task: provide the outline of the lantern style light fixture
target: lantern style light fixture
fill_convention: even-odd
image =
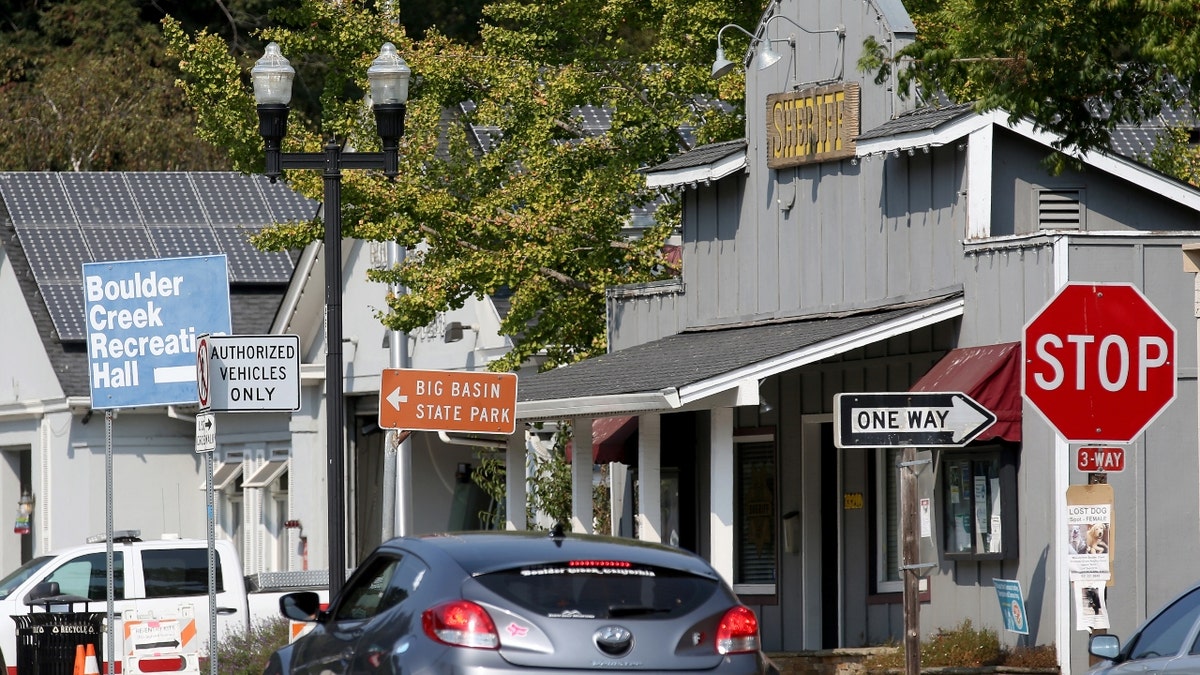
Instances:
[[[281,147],[286,131],[295,70],[273,41],[250,71],[265,152],[265,175],[274,183],[285,169],[306,169],[323,170],[324,183],[323,210],[324,227],[326,376],[327,462],[329,569],[329,593],[333,598],[345,583],[346,553],[344,476],[345,418],[341,295],[343,288],[342,262],[341,169],[379,169],[391,181],[398,175],[398,146],[403,133],[411,70],[392,43],[385,43],[367,71],[371,100],[382,148],[382,152],[343,152],[341,143],[331,135],[325,143],[323,152],[282,153]]]
[[[24,535],[30,534],[31,528],[31,518],[35,504],[35,499],[29,490],[25,489],[22,493],[18,501],[17,512],[14,527],[14,533]]]

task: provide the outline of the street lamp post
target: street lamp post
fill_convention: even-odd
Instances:
[[[273,41],[251,71],[261,134],[266,152],[265,173],[274,183],[284,169],[323,169],[325,288],[327,459],[327,498],[329,550],[329,590],[331,598],[339,592],[345,581],[346,561],[344,485],[344,444],[345,424],[342,348],[341,169],[381,169],[390,181],[398,174],[398,144],[403,135],[409,80],[412,72],[391,43],[385,43],[367,73],[378,132],[382,141],[382,152],[343,152],[337,138],[331,135],[322,152],[283,153],[280,148],[286,131],[294,70]]]

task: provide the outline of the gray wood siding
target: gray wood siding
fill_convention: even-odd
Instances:
[[[1037,219],[1037,189],[1042,188],[1082,188],[1086,230],[1160,231],[1193,229],[1200,225],[1200,214],[1176,203],[1165,200],[1145,188],[1097,170],[1090,170],[1085,173],[1069,170],[1057,175],[1048,174],[1043,163],[1050,152],[1046,146],[1034,143],[1010,131],[997,128],[993,166],[992,199],[992,235],[1036,233],[1040,229]]]

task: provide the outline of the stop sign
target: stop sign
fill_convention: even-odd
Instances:
[[[1176,330],[1135,286],[1128,284],[1073,283],[1065,286],[1024,326],[1022,394],[1068,442],[1128,443],[1138,436],[1176,396]]]

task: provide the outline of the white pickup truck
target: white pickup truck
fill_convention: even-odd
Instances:
[[[210,627],[207,540],[167,539],[142,541],[136,531],[113,532],[115,647],[115,662],[121,663],[124,655],[132,653],[125,643],[124,616],[159,620],[177,616],[195,627],[183,629],[184,642],[179,649],[192,653],[207,653]],[[7,666],[5,675],[17,674],[17,626],[12,616],[47,611],[107,613],[106,537],[102,535],[90,538],[86,544],[34,558],[0,580],[0,665]],[[326,578],[323,572],[272,573],[245,579],[233,544],[225,540],[215,541],[216,578],[216,610],[219,635],[243,631],[263,620],[279,616],[278,596],[301,587],[311,590],[325,589]],[[278,588],[263,588],[263,578],[271,578]],[[107,653],[97,655],[103,663],[109,660]],[[101,648],[107,649],[107,637],[101,637]]]

